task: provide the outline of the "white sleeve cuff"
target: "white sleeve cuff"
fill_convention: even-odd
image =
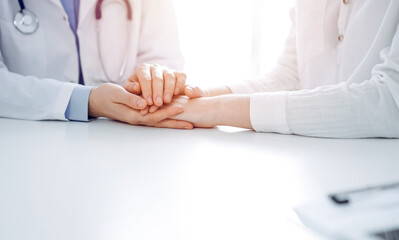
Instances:
[[[250,117],[251,123],[255,131],[260,132],[272,132],[286,134],[292,134],[287,123],[286,116],[286,97],[289,92],[276,92],[274,93],[256,93],[251,95],[250,104]]]

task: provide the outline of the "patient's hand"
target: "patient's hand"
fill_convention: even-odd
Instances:
[[[171,103],[184,108],[184,112],[171,118],[172,119],[190,122],[196,127],[210,128],[219,125],[233,126],[238,127],[252,129],[252,126],[250,120],[250,95],[223,95],[225,96],[206,97],[191,99],[185,96],[176,97]]]
[[[189,97],[190,98],[209,97],[219,96],[221,95],[232,94],[232,92],[229,87],[225,86],[210,88],[205,88],[190,86],[186,86],[185,91],[184,90],[185,95]]]
[[[191,99],[185,96],[179,96],[174,98],[171,104],[183,107],[184,111],[183,113],[173,117],[170,119],[186,121],[193,123],[195,127],[210,128],[218,125],[218,118],[220,117],[218,100],[214,98],[201,98]]]

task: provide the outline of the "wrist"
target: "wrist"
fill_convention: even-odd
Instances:
[[[99,108],[96,106],[100,105],[98,103],[97,97],[98,93],[98,88],[93,88],[89,96],[88,107],[88,113],[89,117],[101,117],[101,115],[99,111],[97,109]]]
[[[216,125],[234,126],[237,127],[253,129],[250,120],[250,95],[228,95],[224,96],[215,97],[213,101],[214,111],[213,109],[214,118],[216,122]]]
[[[223,112],[225,99],[219,96],[215,96],[217,97],[209,97],[197,99],[203,101],[202,104],[203,105],[202,109],[203,109],[205,114],[202,116],[206,118],[206,120],[204,120],[210,124],[208,125],[214,126],[221,125],[223,122]]]

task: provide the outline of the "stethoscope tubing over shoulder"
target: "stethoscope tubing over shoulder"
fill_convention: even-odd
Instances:
[[[125,72],[129,53],[130,52],[133,15],[132,7],[129,0],[109,0],[109,2],[115,2],[119,3],[123,2],[126,8],[127,14],[127,22],[128,20],[127,29],[127,47],[122,64],[119,69],[118,76],[116,79],[112,79],[107,71],[103,60],[104,58],[102,54],[101,46],[100,31],[101,31],[99,22],[102,20],[102,7],[105,0],[97,0],[95,11],[97,43],[98,48],[98,52],[101,64],[103,71],[108,81],[116,83],[120,83]],[[19,5],[20,9],[15,15],[14,20],[14,25],[16,29],[20,32],[25,35],[34,34],[37,30],[39,26],[39,20],[36,15],[32,12],[26,9],[25,4],[23,0],[18,0]]]
[[[96,4],[95,15],[96,16],[96,20],[101,20],[102,16],[102,13],[101,8],[104,1],[105,0],[98,0]],[[129,0],[123,0],[126,6],[127,10],[127,18],[130,22],[132,19],[133,14],[132,12],[132,8],[130,3]]]
[[[98,0],[96,4],[95,12],[96,24],[96,35],[98,52],[101,65],[104,73],[108,81],[115,83],[120,83],[126,70],[128,58],[128,53],[130,52],[131,42],[131,38],[133,14],[131,5],[129,0],[123,0],[125,6],[127,11],[127,22],[128,20],[126,35],[127,33],[127,48],[124,55],[123,61],[119,69],[118,75],[116,79],[111,78],[105,67],[104,58],[101,46],[102,40],[101,42],[100,31],[101,31],[100,22],[102,19],[102,7],[105,0]],[[120,3],[122,0],[110,0],[110,2],[116,2]]]

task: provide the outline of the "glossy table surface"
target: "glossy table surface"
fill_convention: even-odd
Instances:
[[[0,239],[97,239],[141,239],[151,240],[170,239],[177,240],[232,239],[324,239],[294,226],[287,218],[292,207],[323,197],[329,193],[367,186],[399,181],[399,140],[377,139],[326,139],[258,133],[252,131],[227,127],[208,129],[182,130],[160,129],[129,125],[105,119],[99,119],[89,123],[46,121],[29,121],[0,119]]]

